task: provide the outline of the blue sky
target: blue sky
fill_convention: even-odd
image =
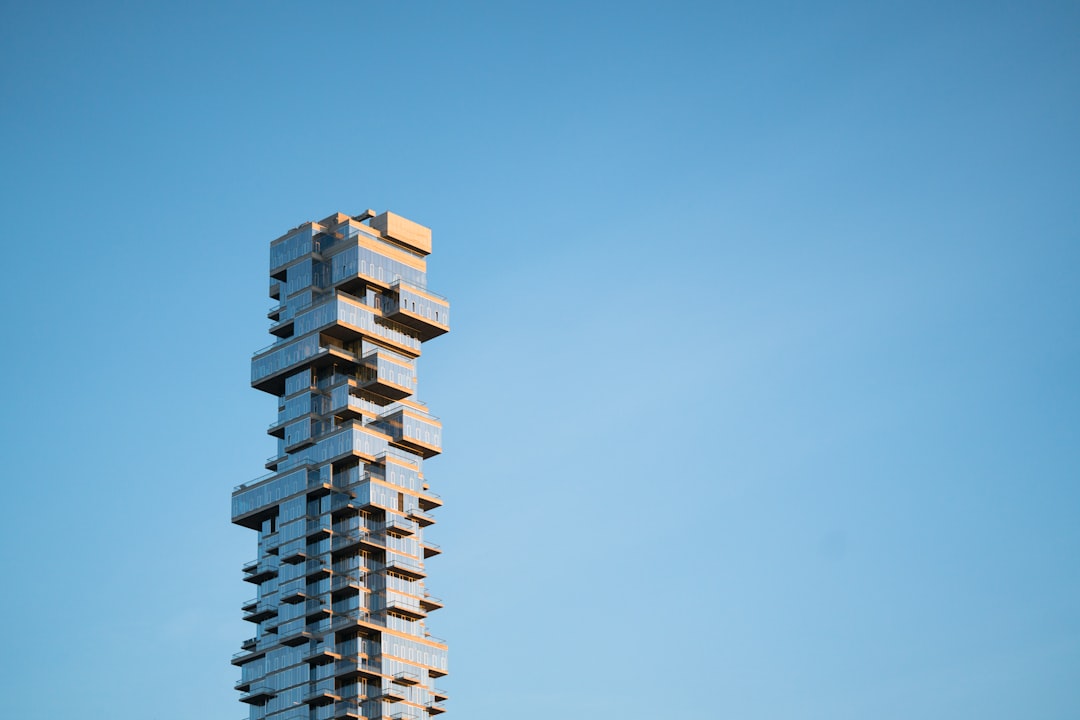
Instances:
[[[1080,11],[1074,3],[376,3],[3,3],[0,18],[0,209],[5,225],[3,411],[6,664],[1,683],[5,717],[164,720],[242,717],[229,658],[249,632],[238,607],[251,593],[239,566],[256,554],[253,534],[228,524],[230,488],[262,474],[274,401],[247,387],[250,352],[267,344],[267,242],[295,224],[337,212],[390,209],[435,229],[429,285],[454,303],[454,332],[430,344],[421,363],[421,395],[444,421],[446,452],[426,469],[446,505],[432,536],[446,551],[431,563],[430,589],[448,604],[430,623],[451,645],[451,716],[473,720],[550,717],[787,719],[1074,718],[1080,715],[1080,292]]]

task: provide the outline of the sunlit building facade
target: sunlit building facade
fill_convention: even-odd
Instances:
[[[416,397],[416,362],[423,342],[449,331],[448,301],[426,289],[426,257],[431,251],[431,230],[394,214],[368,211],[358,216],[338,214],[299,226],[270,243],[270,297],[279,302],[268,313],[275,342],[252,357],[252,386],[277,397],[278,416],[267,431],[277,439],[277,453],[265,463],[269,474],[236,488],[232,496],[232,522],[258,532],[258,556],[243,567],[244,580],[254,585],[257,593],[241,609],[256,630],[232,661],[242,672],[237,688],[252,720],[423,719],[443,712],[446,695],[434,683],[447,673],[447,645],[427,631],[427,617],[443,604],[427,593],[425,561],[441,551],[424,537],[441,502],[425,480],[422,462],[441,451],[441,424]]]

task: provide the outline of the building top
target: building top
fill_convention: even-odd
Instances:
[[[432,248],[431,229],[388,211],[378,215],[372,210],[367,210],[353,217],[343,213],[336,213],[321,220],[303,223],[272,241],[271,245],[279,244],[299,231],[310,229],[313,233],[330,232],[344,224],[350,223],[359,224],[368,221],[368,228],[392,243],[403,247],[416,254],[423,256],[430,255]]]
[[[378,231],[388,238],[406,246],[424,255],[431,254],[431,229],[390,212],[385,212],[371,219],[370,226]]]

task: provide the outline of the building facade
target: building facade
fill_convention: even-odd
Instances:
[[[338,214],[299,226],[270,243],[270,297],[279,302],[269,312],[274,343],[253,355],[251,373],[253,387],[278,397],[278,415],[267,431],[277,439],[277,453],[265,463],[269,474],[236,488],[232,496],[232,522],[258,532],[258,557],[243,567],[244,579],[258,589],[241,610],[256,630],[231,661],[241,669],[241,701],[249,705],[249,720],[420,719],[443,713],[446,694],[433,684],[447,672],[447,645],[427,632],[427,616],[443,604],[426,590],[425,560],[441,551],[424,537],[442,500],[428,488],[422,462],[441,451],[441,424],[416,397],[416,362],[423,342],[449,331],[448,301],[426,290],[426,256],[431,252],[431,230],[392,213]]]

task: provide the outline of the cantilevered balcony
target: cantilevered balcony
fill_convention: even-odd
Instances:
[[[426,527],[435,523],[435,518],[431,515],[419,509],[414,509],[407,511],[407,516],[417,522],[422,527]]]
[[[384,316],[413,329],[422,342],[449,332],[449,304],[446,299],[428,291],[399,280],[391,284],[391,293],[385,295],[382,307]]]
[[[392,681],[399,684],[407,686],[414,686],[419,684],[422,679],[418,674],[410,672],[398,672],[393,676]]]
[[[342,376],[346,378],[338,385],[332,388],[330,392],[330,413],[341,419],[353,419],[360,418],[365,415],[372,417],[378,416],[381,406],[369,399],[362,398],[356,394],[360,391],[360,382],[356,377]]]
[[[334,616],[331,622],[331,632],[344,632],[359,631],[365,634],[373,634],[385,627],[385,621],[366,612],[354,610],[347,614]]]
[[[419,505],[422,510],[427,511],[437,508],[442,507],[443,503],[441,496],[436,493],[424,489],[418,498]]]
[[[306,616],[309,622],[316,620],[318,618],[331,616],[332,612],[331,608],[325,601],[314,599],[305,601],[304,609]]]
[[[410,598],[394,595],[390,595],[386,600],[386,609],[407,617],[413,620],[417,620],[426,617],[426,613],[418,599]]]
[[[265,656],[265,650],[258,650],[245,648],[245,649],[234,654],[231,660],[231,664],[235,666],[241,666],[251,661]]]
[[[281,592],[280,597],[280,602],[287,604],[298,604],[312,598],[308,594],[304,588],[293,588],[289,590]]]
[[[251,689],[245,694],[240,697],[240,701],[248,704],[260,706],[265,705],[268,700],[277,695],[276,691],[268,686],[262,685]]]
[[[422,544],[424,558],[427,559],[433,557],[442,553],[441,547],[435,543],[425,542]]]
[[[391,553],[387,553],[385,565],[386,570],[391,570],[404,575],[412,579],[421,579],[426,575],[420,562],[416,560]]]
[[[308,517],[306,524],[306,534],[309,540],[320,540],[333,535],[332,523],[329,517]]]
[[[418,357],[422,346],[417,331],[406,325],[384,317],[380,309],[369,304],[365,300],[342,292],[339,288],[334,295],[322,298],[307,308],[297,309],[293,329],[296,337],[302,337],[317,330],[323,341],[328,353],[334,353],[332,345],[341,345],[362,339],[386,346],[408,357]],[[271,362],[260,362],[257,369],[260,374],[273,372],[268,368],[280,366],[296,355],[292,354],[287,357],[282,356]],[[317,365],[323,359],[315,357],[312,362]],[[253,363],[261,361],[263,356],[257,356]],[[262,382],[253,375],[253,381]]]
[[[372,550],[386,550],[386,540],[383,534],[371,533],[364,530],[353,530],[348,532],[335,534],[331,542],[331,549],[334,554],[345,553],[361,548]]]
[[[365,586],[358,575],[346,574],[335,574],[331,580],[331,594],[338,594],[353,593],[361,591]],[[364,569],[357,569],[353,572],[364,572]]]
[[[293,547],[281,552],[280,557],[280,561],[285,564],[294,565],[302,563],[308,559],[308,555],[305,546]]]
[[[442,599],[429,595],[425,595],[420,601],[421,607],[423,607],[425,611],[430,613],[435,610],[441,609],[444,607],[444,603]]]
[[[329,560],[318,558],[307,560],[305,567],[305,574],[310,579],[319,579],[330,576],[333,573],[332,566]]]
[[[398,400],[412,394],[414,387],[414,371],[411,366],[403,364],[392,357],[389,353],[379,350],[373,350],[364,354],[361,360],[362,364],[357,375],[357,388],[368,391],[389,399]]]
[[[252,359],[252,369],[251,374],[252,386],[260,390],[280,396],[284,394],[284,377],[304,365],[317,366],[327,364],[333,361],[326,348],[320,347],[318,335],[314,334],[301,336],[278,341],[255,353]]]
[[[348,700],[335,703],[331,720],[364,720],[364,716],[360,713],[360,708],[357,702]]]
[[[341,700],[342,698],[333,681],[319,681],[314,688],[304,695],[303,701],[307,704],[312,705],[324,705]]]
[[[283,339],[292,337],[294,332],[294,318],[290,317],[280,320],[270,318],[274,321],[269,330],[271,334]]]
[[[269,603],[258,603],[243,616],[243,620],[255,623],[261,622],[272,617],[276,617],[278,613],[277,606]]]
[[[335,662],[334,676],[340,680],[354,680],[359,677],[375,680],[382,679],[381,666],[378,661],[372,661],[365,657],[352,656]]]
[[[414,521],[409,520],[397,515],[390,515],[389,512],[385,522],[385,529],[387,533],[399,537],[403,537],[415,534],[416,530],[416,525]]]
[[[356,499],[356,497],[351,493],[338,492],[332,500],[330,509],[331,513],[336,515],[347,514],[353,514],[363,508],[364,504]]]
[[[394,411],[382,417],[383,421],[388,429],[392,444],[422,456],[426,459],[441,453],[441,423],[438,419],[412,408],[400,407]]]
[[[295,647],[303,645],[314,639],[314,634],[306,630],[299,629],[280,636],[280,644],[291,647]]]
[[[325,647],[321,647],[305,656],[304,660],[309,664],[314,665],[322,665],[342,659],[342,654]]]
[[[252,562],[245,565],[243,569],[245,574],[244,581],[255,584],[259,584],[278,575],[278,568],[267,562]]]

